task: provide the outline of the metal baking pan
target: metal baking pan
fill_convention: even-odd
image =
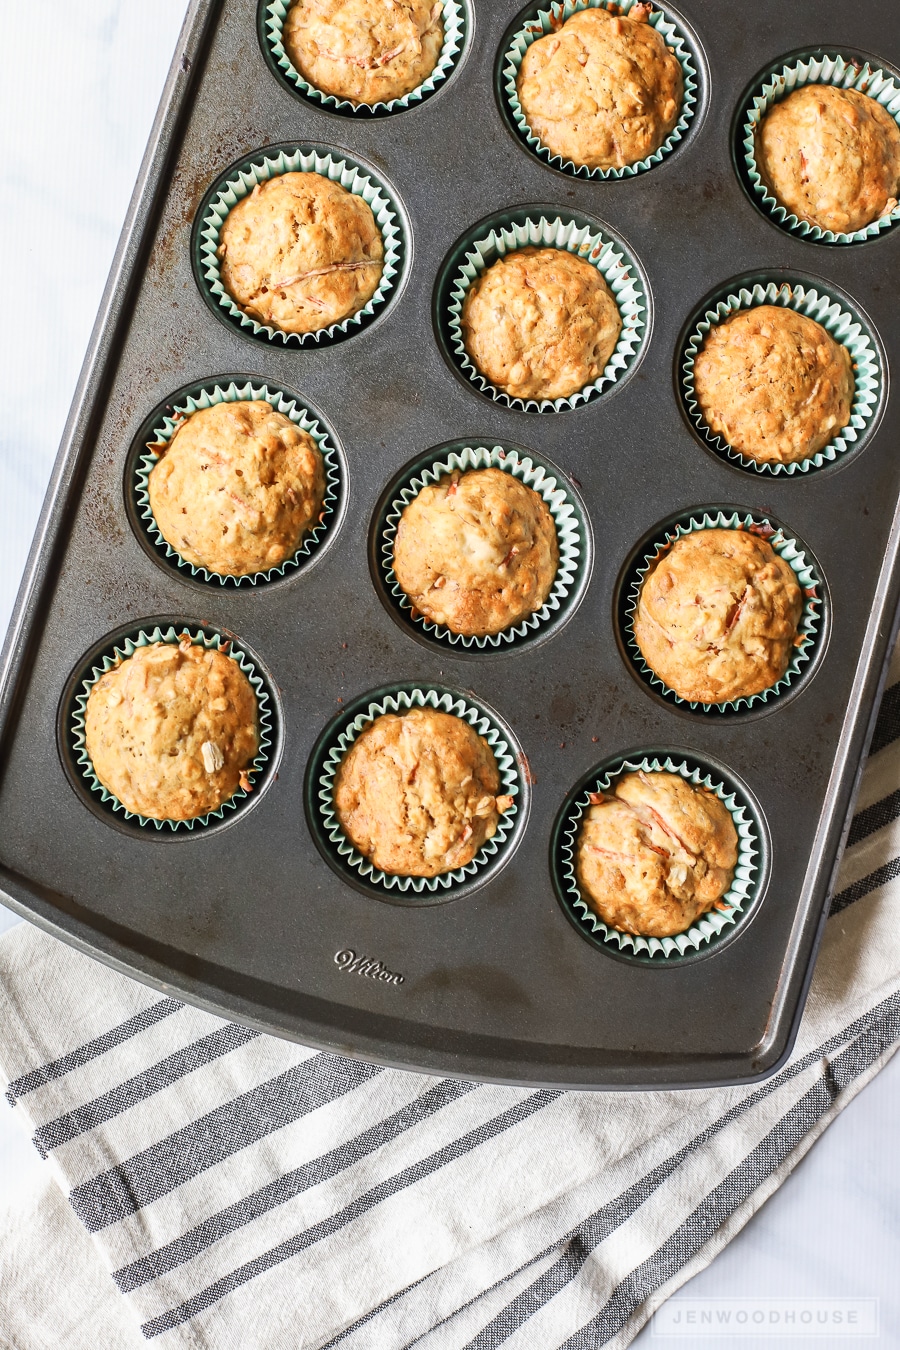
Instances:
[[[900,230],[847,247],[811,243],[779,227],[751,202],[735,162],[734,113],[759,69],[783,54],[821,44],[898,57],[900,26],[876,0],[791,7],[769,0],[723,12],[716,0],[681,0],[680,13],[697,39],[698,115],[677,149],[650,171],[614,182],[572,177],[537,160],[500,111],[495,70],[502,37],[521,9],[517,0],[469,0],[465,47],[453,75],[424,102],[392,117],[345,117],[290,92],[262,57],[255,0],[194,0],[180,41],[73,406],[4,652],[0,709],[0,884],[19,912],[80,948],[179,998],[309,1045],[435,1073],[566,1087],[642,1088],[747,1082],[770,1073],[787,1055],[797,1027],[892,636],[898,597],[900,419],[886,373],[900,357],[895,286]],[[305,806],[307,767],[323,732],[366,692],[397,684],[438,686],[493,711],[518,745],[527,817],[503,866],[439,903],[395,904],[346,878],[314,836]],[[388,484],[429,449],[456,442],[529,448],[562,470],[584,504],[594,545],[579,605],[543,640],[477,654],[417,637],[376,583],[372,531]],[[554,887],[553,828],[566,797],[599,764],[634,750],[683,753],[733,774],[757,804],[768,849],[766,887],[733,937],[688,961],[616,960],[568,923]],[[264,588],[203,585],[151,555],[128,502],[126,463],[147,417],[183,387],[236,374],[280,384],[323,415],[343,456],[346,489],[333,539],[308,566]],[[259,661],[273,692],[277,726],[266,790],[220,828],[172,833],[134,829],[77,790],[59,724],[72,682],[92,649],[159,620],[231,633]],[[648,341],[626,380],[586,405],[561,413],[529,413],[490,400],[459,373],[434,324],[444,266],[457,241],[485,217],[535,204],[604,223],[640,263],[649,295]],[[258,342],[210,311],[191,268],[195,218],[206,193],[224,169],[269,145],[324,144],[373,169],[396,193],[407,250],[394,296],[369,325],[339,343],[301,347]],[[661,523],[711,505],[775,519],[811,549],[829,600],[816,658],[790,695],[730,718],[675,707],[635,675],[619,638],[622,578],[637,545]],[[852,300],[880,344],[886,366],[877,425],[863,446],[814,474],[766,477],[744,471],[701,444],[681,406],[678,353],[691,315],[739,274],[811,279]]]

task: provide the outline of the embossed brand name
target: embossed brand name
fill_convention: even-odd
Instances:
[[[334,961],[343,972],[356,974],[397,986],[404,984],[404,976],[387,970],[378,960],[365,956],[359,956],[351,949],[342,949],[335,954]]]

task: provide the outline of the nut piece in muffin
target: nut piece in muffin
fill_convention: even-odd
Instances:
[[[813,319],[782,306],[762,305],[737,313],[711,329],[695,361],[694,382],[697,400],[708,426],[738,452],[759,462],[789,463],[806,459],[821,450],[849,423],[854,395],[854,379],[850,351]]]
[[[311,436],[265,401],[233,401],[198,410],[184,421],[149,475],[149,500],[159,531],[176,552],[192,564],[219,575],[245,576],[277,567],[296,552],[305,533],[320,519],[325,491],[325,473],[322,455]]]
[[[402,714],[382,714],[360,733],[342,762],[335,781],[334,800],[339,821],[354,847],[382,871],[396,875],[432,877],[467,865],[496,832],[500,815],[513,805],[512,797],[498,794],[499,772],[491,747],[465,719],[429,708],[413,708]]]
[[[759,534],[744,529],[715,528],[696,530],[677,539],[649,570],[642,586],[633,625],[635,639],[647,664],[671,690],[687,701],[709,704],[729,702],[764,691],[782,678],[799,641],[798,626],[804,604],[794,571]]]
[[[854,89],[821,84],[804,85],[773,106],[765,115],[756,134],[756,154],[761,176],[779,203],[799,219],[835,233],[854,232],[894,210],[900,190],[900,128],[889,112],[874,99]]]
[[[616,346],[623,325],[618,306],[601,273],[591,263],[564,249],[528,247],[506,254],[483,272],[469,289],[463,307],[461,321],[465,349],[479,372],[498,389],[514,398],[543,400],[567,397],[600,378]]]
[[[436,67],[444,40],[441,0],[321,0],[295,0],[284,24],[283,45],[299,73],[319,91],[359,104],[370,105],[403,97],[423,83]]]
[[[86,748],[98,780],[131,812],[156,820],[190,820],[218,809],[241,787],[250,790],[249,768],[258,750],[257,701],[252,685],[236,661],[220,650],[193,644],[187,634],[179,644],[159,642],[141,648],[100,677],[90,691],[85,714]]]
[[[231,209],[221,228],[218,252],[223,285],[237,305],[256,322],[290,333],[314,332],[349,318],[363,308],[377,290],[383,270],[384,243],[370,206],[359,196],[315,172],[287,172],[258,185]]]
[[[621,168],[641,161],[661,147],[678,120],[683,98],[683,80],[680,62],[648,20],[653,8],[648,4],[636,4],[625,17],[601,8],[586,9],[574,14],[558,29],[533,42],[525,53],[517,80],[518,97],[529,128],[550,152],[579,166],[605,170]]]
[[[662,937],[682,933],[719,901],[731,885],[738,854],[738,836],[728,809],[710,790],[694,786],[675,773],[638,771],[621,777],[613,795],[591,794],[592,804],[585,815],[577,844],[576,873],[583,897],[604,922],[617,930],[636,935]]]
[[[480,636],[501,632],[542,607],[551,590],[558,566],[558,544],[555,524],[546,503],[532,488],[499,469],[491,468],[450,474],[421,490],[402,512],[394,545],[393,571],[416,611],[456,633]]]

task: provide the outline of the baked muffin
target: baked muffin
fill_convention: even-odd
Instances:
[[[461,321],[465,349],[479,372],[498,389],[514,398],[544,400],[569,396],[600,378],[617,344],[623,323],[616,302],[601,273],[590,263],[563,249],[525,247],[496,260],[470,287],[463,306]]]
[[[455,632],[476,637],[501,632],[542,607],[551,590],[558,566],[558,544],[555,524],[546,503],[534,490],[511,475],[493,467],[448,475],[424,489],[408,504],[401,515],[394,546],[393,571],[416,611]]]
[[[517,79],[518,98],[530,129],[550,152],[579,166],[605,170],[621,168],[641,161],[661,147],[679,118],[683,96],[683,81],[680,63],[648,20],[653,8],[648,4],[636,4],[627,16],[615,15],[603,8],[585,9],[571,16],[560,29],[537,40],[527,49]]]
[[[141,648],[100,677],[90,691],[85,714],[86,748],[98,780],[130,811],[155,820],[187,821],[219,809],[241,787],[250,790],[249,768],[258,751],[257,700],[249,680],[235,660],[219,650],[193,645],[187,635],[180,644],[158,642]]]
[[[389,874],[432,877],[467,865],[496,832],[500,814],[512,807],[512,797],[497,794],[500,779],[494,755],[486,740],[461,718],[429,708],[414,708],[404,713],[380,715],[357,737],[338,769],[333,798],[340,823],[356,849],[379,869]]]
[[[843,89],[821,83],[801,87],[773,106],[764,116],[756,134],[756,154],[761,176],[778,202],[799,219],[835,233],[856,231],[895,209],[900,188],[900,128],[887,110],[874,99],[854,89]]]
[[[371,209],[364,199],[315,172],[290,172],[272,178],[257,186],[231,209],[221,228],[218,252],[223,285],[237,305],[258,323],[290,333],[314,332],[347,319],[362,309],[376,292],[383,270],[384,243]]]
[[[316,89],[357,104],[370,105],[403,97],[423,83],[436,67],[444,40],[442,0],[404,0],[401,5],[392,0],[296,0],[288,13],[283,32],[283,43],[296,69]]]
[[[813,319],[782,306],[762,305],[739,312],[711,329],[695,361],[694,384],[698,404],[709,427],[737,451],[759,462],[790,463],[815,455],[849,424],[854,394],[854,379],[850,351]]]
[[[611,795],[592,794],[592,803],[584,817],[577,845],[576,872],[583,898],[610,927],[635,935],[663,937],[682,933],[724,896],[732,882],[738,851],[738,836],[729,812],[715,794],[672,773],[639,771],[622,776]]]
[[[319,521],[326,489],[323,457],[312,437],[265,401],[224,402],[193,413],[180,427],[149,475],[149,501],[160,533],[182,558],[217,575],[245,576],[279,566],[296,552],[305,533]]]
[[[709,704],[728,702],[759,693],[782,679],[798,641],[798,627],[803,605],[801,590],[792,568],[758,535],[745,529],[701,529],[678,538],[650,569],[642,586],[633,625],[635,638],[646,663],[670,689],[687,701]]]

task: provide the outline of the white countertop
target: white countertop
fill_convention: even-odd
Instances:
[[[185,0],[155,0],[151,6],[120,0],[54,0],[42,6],[37,26],[34,7],[6,5],[0,23],[0,181],[3,201],[0,234],[7,322],[0,329],[0,370],[4,382],[6,418],[0,438],[0,632],[5,629],[116,241],[185,9]],[[900,1055],[841,1115],[790,1178],[713,1264],[678,1293],[680,1299],[875,1298],[880,1301],[880,1345],[900,1346],[900,1152],[895,1144],[900,1108]],[[8,1197],[26,1186],[43,1163],[0,1098],[0,1193]],[[796,1336],[715,1336],[696,1338],[702,1346],[761,1346],[787,1350],[801,1342]],[[815,1335],[801,1340],[838,1349],[860,1345],[858,1337]],[[676,1344],[656,1337],[652,1323],[634,1344]],[[19,920],[0,908],[0,932]]]

